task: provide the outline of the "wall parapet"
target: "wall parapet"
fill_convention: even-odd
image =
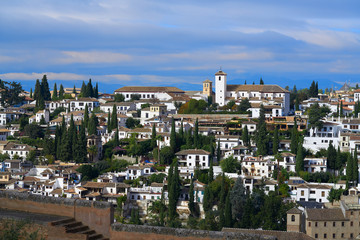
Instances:
[[[230,239],[251,240],[276,240],[277,238],[273,236],[269,236],[265,235],[248,233],[230,232],[211,231],[190,229],[162,227],[141,225],[133,225],[127,224],[115,223],[111,225],[111,234],[112,238],[115,237],[116,232],[122,233],[124,232],[137,234],[139,238],[139,234],[143,234],[145,240],[148,234],[154,234],[160,237],[161,235],[170,236],[177,238],[182,239],[195,239],[199,238],[206,239],[225,239],[232,240]]]

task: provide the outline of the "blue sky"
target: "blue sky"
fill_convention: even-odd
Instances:
[[[319,81],[320,88],[335,86],[349,80],[354,84],[360,81],[360,1],[305,0],[301,1],[270,1],[266,0],[252,1],[202,1],[110,0],[31,0],[2,1],[0,9],[0,79],[20,81],[26,90],[35,85],[35,80],[46,73],[51,85],[55,82],[60,83],[67,87],[81,86],[82,81],[91,78],[100,85],[100,91],[108,93],[124,85],[163,86],[176,86],[184,90],[201,90],[201,82],[207,78],[211,79],[220,66],[228,75],[228,83],[235,84],[258,82],[261,76],[266,83],[303,87],[308,87],[312,80]]]

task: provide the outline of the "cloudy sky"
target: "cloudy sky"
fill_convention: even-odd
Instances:
[[[329,0],[277,1],[260,0],[256,1],[226,1],[200,0],[196,1],[114,0],[14,0],[2,1],[0,9],[0,80],[21,81],[27,90],[35,84],[35,80],[46,73],[51,84],[62,82],[66,87],[81,86],[81,82],[90,78],[95,82],[99,82],[100,90],[108,93],[124,85],[177,86],[185,90],[201,89],[201,82],[207,78],[211,79],[220,66],[228,75],[228,83],[235,84],[258,82],[261,76],[266,83],[303,87],[308,87],[313,79],[319,82],[320,87],[332,87],[349,80],[353,84],[360,81],[360,1],[333,1]]]

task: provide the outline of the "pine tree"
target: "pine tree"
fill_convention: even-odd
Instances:
[[[114,103],[112,112],[111,117],[111,130],[117,128],[118,128],[117,113],[116,105]]]
[[[153,124],[152,128],[151,143],[151,149],[152,149],[156,148],[157,144],[156,137],[156,131],[155,124]]]
[[[298,141],[299,135],[298,137],[297,122],[295,117],[294,120],[294,125],[292,130],[291,139],[291,146],[290,144],[291,149],[291,153],[295,154],[297,153]]]
[[[279,142],[280,144],[278,129],[277,125],[275,125],[274,135],[273,140],[273,155],[276,155],[278,152]]]
[[[94,96],[92,83],[91,80],[92,79],[89,79],[88,84],[86,86],[85,96],[83,97],[92,97]]]
[[[30,92],[30,98],[33,98],[33,91],[31,87]]]
[[[52,100],[56,101],[54,100],[56,100],[58,96],[57,87],[56,83],[54,83],[53,91]]]
[[[48,83],[47,76],[45,75],[44,74],[42,79],[41,86],[41,92],[45,101],[47,101],[51,100],[51,96]]]
[[[228,227],[232,227],[232,213],[230,199],[230,191],[228,191],[228,193],[226,197],[225,208],[225,225],[223,226]]]
[[[65,95],[64,89],[62,84],[60,84],[60,87],[58,96],[60,100],[64,99],[64,93]]]
[[[174,154],[176,151],[176,137],[175,122],[174,118],[172,118],[171,130],[170,135],[170,146]]]
[[[264,82],[262,78],[260,78],[260,85],[264,85]]]
[[[42,93],[42,89],[39,79],[36,80],[34,95],[34,99],[36,100],[36,111],[40,109],[44,109],[45,105],[44,95],[43,97]]]
[[[309,89],[309,96],[311,97],[315,97],[316,95],[315,96],[316,88],[315,81],[313,81]]]
[[[304,171],[304,156],[305,158],[302,144],[300,141],[298,148],[296,158],[296,164],[295,169],[298,174],[299,174],[300,171]]]
[[[89,120],[89,115],[88,106],[86,103],[84,113],[84,124],[86,128],[88,128]]]
[[[243,145],[245,146],[249,146],[250,144],[249,145],[250,139],[249,137],[247,125],[246,124],[243,128],[242,133],[242,137]]]
[[[195,148],[199,148],[200,147],[199,136],[199,131],[198,122],[198,118],[197,118],[195,123],[194,136],[194,146]]]

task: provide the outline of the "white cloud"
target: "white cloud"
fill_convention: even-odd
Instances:
[[[0,55],[0,63],[14,62],[18,62],[22,61],[22,59],[8,56]]]
[[[71,73],[61,73],[45,72],[43,73],[8,73],[0,74],[0,78],[4,79],[5,80],[29,80],[33,81],[37,79],[41,79],[42,78],[44,74],[46,74],[48,79],[51,80],[63,80],[68,81],[81,80],[85,80],[89,78],[88,76],[84,75],[77,74]]]
[[[58,59],[58,62],[67,64],[74,63],[109,63],[124,62],[129,61],[132,59],[130,55],[119,53],[100,51],[78,52],[80,51],[63,51],[62,53],[66,56],[63,58]]]

